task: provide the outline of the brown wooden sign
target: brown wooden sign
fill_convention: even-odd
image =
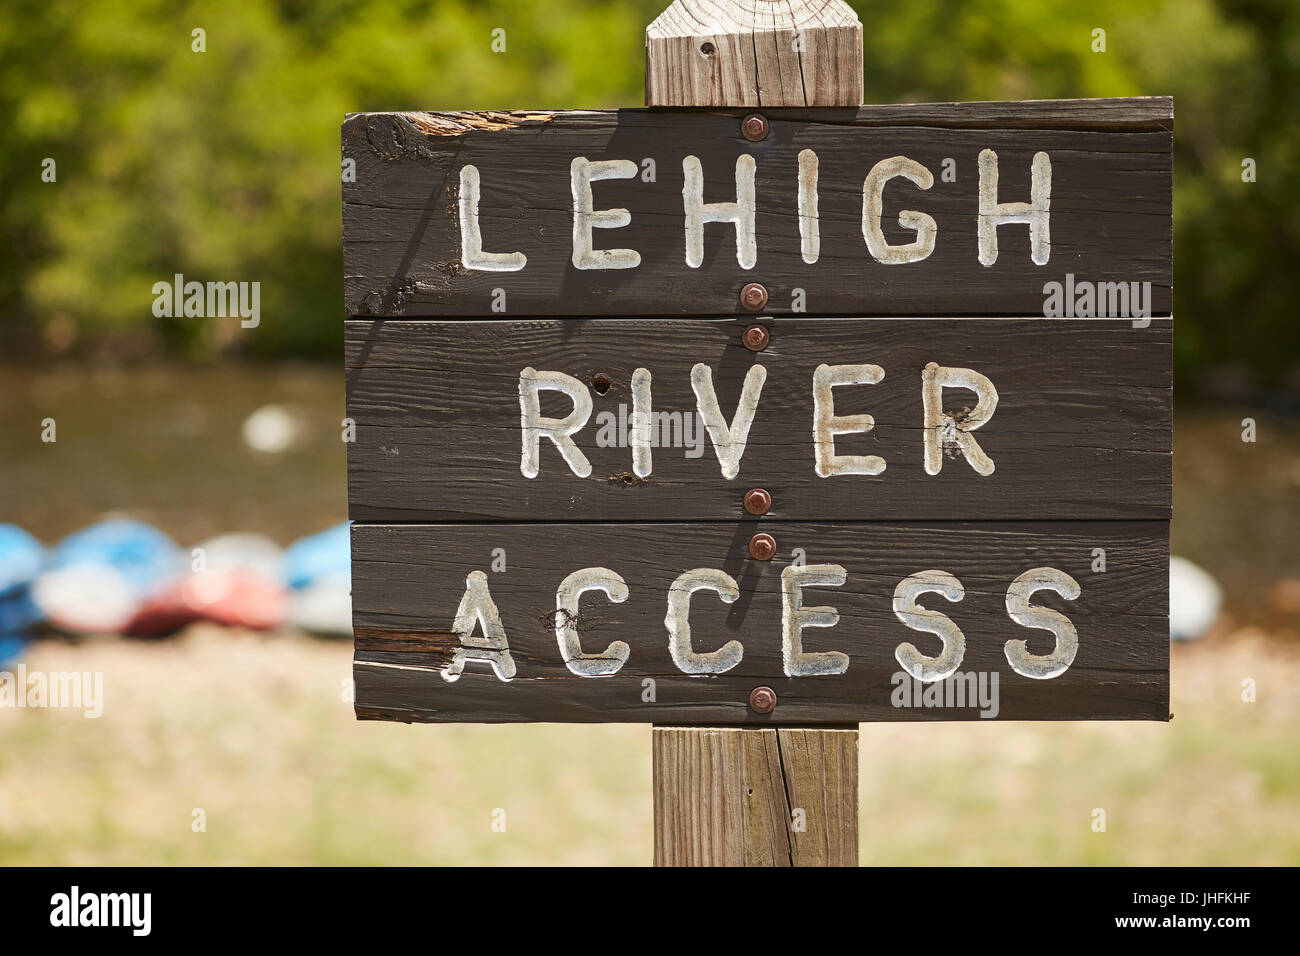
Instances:
[[[759,485],[773,497],[764,520],[1169,518],[1171,514],[1171,395],[1169,319],[1137,331],[1126,321],[764,319],[759,323],[769,343],[757,354],[743,344],[749,320],[694,319],[572,323],[545,320],[449,322],[352,321],[347,331],[348,415],[357,422],[357,440],[349,446],[352,518],[362,521],[616,521],[744,519],[743,493]],[[533,427],[520,424],[535,409]]]
[[[1168,523],[1171,501],[1171,102],[1155,99],[765,110],[627,110],[615,112],[354,114],[343,126],[343,153],[356,170],[344,187],[349,465],[358,716],[411,721],[588,721],[834,725],[866,720],[1168,718]]]
[[[1168,717],[1167,522],[878,523],[773,523],[776,557],[756,562],[745,551],[751,528],[734,522],[641,524],[357,525],[353,537],[357,712],[362,717],[416,721],[626,721],[684,723],[849,723],[872,720],[1164,718]],[[770,715],[748,705],[756,686],[772,687],[780,704]]]
[[[1149,315],[1169,315],[1171,303],[1171,100],[1137,99],[766,110],[760,129],[746,130],[743,110],[355,114],[343,126],[343,157],[355,163],[355,180],[343,183],[345,295],[349,315],[384,317],[530,315],[695,315],[745,312],[739,293],[750,282],[760,281],[768,293],[763,312],[897,316],[1043,315],[1048,281],[1121,284]]]

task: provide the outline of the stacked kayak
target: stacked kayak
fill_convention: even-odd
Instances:
[[[344,522],[320,533],[298,540],[285,551],[285,580],[290,590],[289,603],[289,623],[293,626],[317,634],[352,637],[350,565],[350,523]]]
[[[185,568],[183,552],[167,535],[141,522],[123,519],[105,520],[68,536],[53,549],[49,566],[32,582],[32,598],[51,626],[73,634],[128,633],[139,609],[168,590]]]
[[[30,587],[47,563],[46,549],[41,543],[21,528],[10,524],[0,524],[0,669],[19,656],[25,645],[31,629],[42,620],[43,615],[32,599]]]
[[[326,635],[351,636],[349,524],[345,523],[295,542],[287,551],[267,536],[251,533],[224,534],[184,549],[159,530],[137,520],[113,519],[96,523],[65,538],[49,552],[35,539],[14,525],[0,525],[0,656],[12,635],[15,654],[25,631],[40,623],[71,634],[124,634],[151,637],[166,636],[197,620],[262,631],[288,626]]]

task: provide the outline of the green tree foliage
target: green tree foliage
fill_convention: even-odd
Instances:
[[[0,28],[0,102],[10,125],[0,160],[4,267],[0,272],[0,322],[43,342],[138,340],[164,343],[182,354],[205,355],[233,347],[261,355],[337,355],[341,339],[339,124],[346,111],[421,108],[608,107],[642,102],[643,29],[668,0],[515,0],[246,0],[179,5],[161,0],[9,0]],[[1300,6],[1292,0],[1104,0],[1085,5],[1065,0],[941,0],[909,4],[873,0],[854,4],[864,22],[867,99],[872,102],[1172,94],[1176,102],[1175,254],[1178,358],[1182,372],[1220,362],[1247,362],[1265,381],[1278,379],[1300,353],[1296,258],[1300,188],[1294,174],[1300,141]],[[263,324],[256,335],[237,335],[237,323],[153,317],[151,286],[179,272],[189,279],[261,280]],[[1257,183],[1242,183],[1242,159],[1256,160]],[[42,160],[57,162],[57,183],[41,182]],[[492,52],[493,30],[505,30],[505,53]],[[204,29],[206,52],[192,51],[195,28]],[[1095,52],[1095,29],[1105,29],[1106,52]]]

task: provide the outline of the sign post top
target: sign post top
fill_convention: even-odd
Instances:
[[[646,30],[646,102],[648,106],[695,107],[765,107],[860,106],[863,98],[863,27],[852,7],[841,0],[675,0]]]

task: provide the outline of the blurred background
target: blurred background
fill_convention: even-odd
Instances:
[[[0,667],[104,672],[105,715],[0,708],[0,863],[647,863],[650,859],[649,730],[643,726],[412,727],[355,722],[348,697],[351,649],[337,579],[346,569],[342,348],[342,285],[339,126],[346,111],[636,106],[642,103],[644,29],[668,1],[245,0],[235,3],[9,0],[0,27],[0,107],[8,119],[0,177],[0,521],[14,526],[0,534]],[[1175,554],[1194,562],[1176,588],[1172,725],[863,725],[863,863],[1300,863],[1300,180],[1300,6],[1292,0],[1102,0],[938,0],[853,3],[864,23],[867,102],[1169,95],[1175,97]],[[261,326],[242,330],[237,319],[155,318],[151,286],[178,273],[189,279],[261,281]],[[156,571],[201,547],[214,573],[204,594],[167,592]],[[84,606],[88,594],[117,595],[117,617]],[[1108,832],[1091,831],[1094,807],[1107,808]],[[489,829],[496,807],[508,809],[507,833]],[[495,28],[506,30],[506,52],[491,52]],[[1256,421],[1255,442],[1241,440],[1245,417]],[[1097,27],[1106,30],[1105,53],[1092,51]]]

